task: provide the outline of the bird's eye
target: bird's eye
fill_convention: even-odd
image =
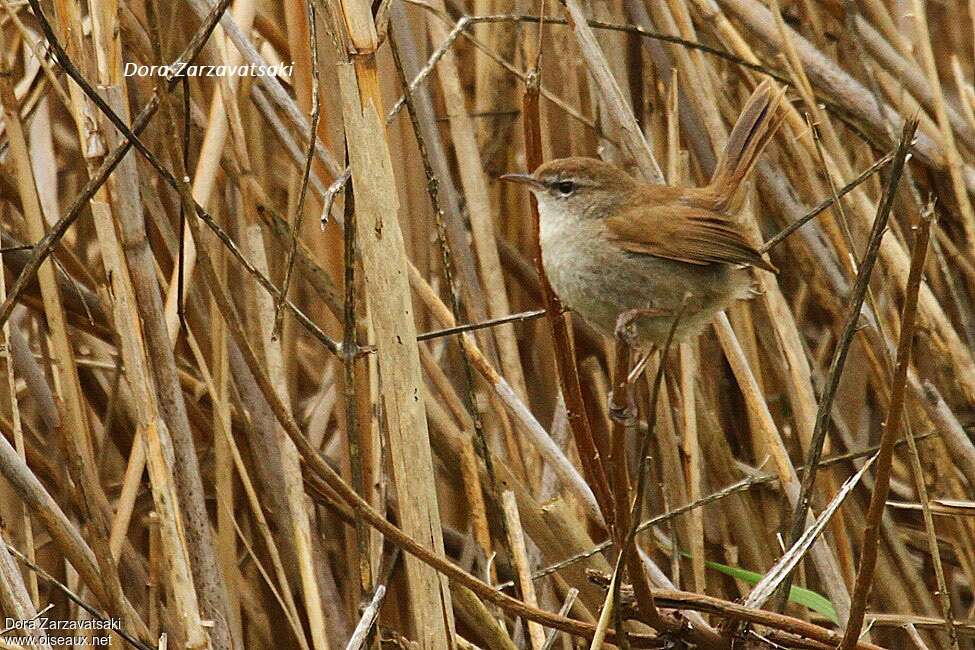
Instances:
[[[571,195],[576,191],[577,187],[576,183],[572,181],[567,180],[558,182],[555,186],[558,193],[563,196],[567,197]]]

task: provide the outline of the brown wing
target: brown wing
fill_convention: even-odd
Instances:
[[[606,220],[607,236],[624,250],[699,265],[714,263],[743,264],[755,266],[776,273],[776,268],[765,260],[742,236],[733,222],[722,215],[695,207],[669,203],[658,205],[636,207]]]

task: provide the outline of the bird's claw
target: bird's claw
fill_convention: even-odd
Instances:
[[[617,339],[623,343],[628,345],[633,346],[636,340],[636,321],[640,318],[648,316],[659,316],[666,315],[668,311],[657,308],[648,307],[644,308],[636,308],[623,311],[619,314],[616,321],[614,333]]]
[[[637,424],[637,408],[630,400],[622,404],[618,403],[615,398],[615,391],[610,391],[608,399],[608,413],[611,420],[625,426],[633,426]]]

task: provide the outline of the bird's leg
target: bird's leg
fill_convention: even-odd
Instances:
[[[618,315],[615,326],[614,333],[617,340],[629,347],[637,347],[637,338],[636,323],[639,318],[646,317],[656,317],[668,315],[673,312],[663,309],[651,307],[637,308],[623,311]]]
[[[625,424],[635,424],[637,415],[637,409],[628,395],[616,395],[617,388],[628,394],[636,378],[646,365],[652,351],[643,354],[633,369],[629,369],[629,353],[636,341],[636,320],[645,316],[661,316],[662,310],[650,308],[625,310],[618,316],[615,328],[615,335],[618,342],[617,353],[626,357],[617,361],[617,372],[619,377],[626,376],[625,383],[616,385],[609,395],[608,402],[609,415],[613,421]]]

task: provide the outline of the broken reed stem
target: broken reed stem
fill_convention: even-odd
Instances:
[[[930,220],[923,217],[915,240],[901,318],[901,326],[896,355],[896,364],[891,387],[891,395],[887,415],[881,426],[882,437],[876,465],[874,486],[867,513],[861,548],[861,558],[851,599],[850,617],[839,650],[849,650],[859,638],[870,592],[879,549],[879,531],[889,489],[894,441],[901,423],[908,369],[910,365],[916,326],[918,298],[927,253],[930,231]],[[902,146],[911,139],[916,124],[909,123],[904,132]],[[882,205],[887,202],[887,195],[894,195],[897,179],[892,175]],[[949,624],[953,645],[957,644],[953,627]],[[895,157],[895,166],[900,161]]]
[[[415,339],[416,333],[408,276],[409,263],[399,222],[400,210],[389,145],[382,117],[382,102],[376,58],[379,40],[369,4],[363,0],[342,0],[341,9],[348,29],[346,47],[357,54],[353,63],[337,65],[346,140],[348,144],[356,206],[356,234],[363,271],[363,280],[376,344],[379,379],[383,388],[379,396],[385,414],[385,432],[393,480],[400,498],[399,519],[405,532],[439,557],[445,553],[425,406],[418,396],[424,381]],[[407,589],[404,595],[411,601],[409,616],[422,649],[451,648],[454,636],[454,616],[447,582],[428,566],[411,557],[405,557]]]
[[[364,646],[373,627],[378,617],[380,608],[384,600],[387,590],[385,585],[379,584],[376,588],[368,604],[362,611],[362,615],[357,625],[346,646],[346,650],[360,650]]]
[[[389,37],[391,52],[404,89],[404,97],[423,165],[427,191],[434,214],[437,231],[437,239],[441,254],[441,261],[451,303],[452,316],[455,320],[461,318],[462,310],[460,289],[456,281],[453,258],[440,197],[440,181],[433,168],[411,90],[408,85],[396,37],[391,31]],[[489,446],[475,392],[474,373],[468,349],[458,341],[464,371],[463,380],[464,409],[473,423],[475,448],[483,463],[488,477],[491,498],[498,507],[498,516],[497,520],[503,548],[510,557],[512,552],[510,545],[511,535],[507,513],[502,506],[502,493],[494,466],[493,455]],[[489,545],[482,549],[486,557],[490,555],[491,549]]]
[[[543,300],[552,333],[557,372],[565,403],[568,420],[583,468],[586,480],[594,492],[606,525],[612,528],[616,515],[604,465],[598,452],[584,401],[568,325],[569,316],[565,314],[561,302],[550,284],[544,269],[540,240],[540,222],[536,200],[530,197],[530,208],[533,228],[532,245],[532,255],[539,281]],[[536,70],[531,83],[527,84],[522,100],[523,112],[523,128],[527,168],[534,171],[542,162],[542,156],[539,108],[539,91],[540,79]]]
[[[579,594],[579,590],[571,586],[567,592],[562,605],[559,611],[559,615],[564,617],[568,615],[572,608]],[[553,629],[548,632],[542,650],[550,650],[560,635],[558,631]]]
[[[356,368],[358,344],[357,338],[356,245],[355,202],[352,182],[345,185],[343,234],[344,294],[342,356],[346,427],[353,487],[367,498],[371,487],[364,480],[364,470],[362,448],[363,435],[369,435],[365,423],[358,422],[357,375]],[[363,593],[368,593],[373,583],[369,538],[370,531],[360,517],[355,517],[355,523],[360,587]]]
[[[522,528],[515,495],[511,490],[505,490],[502,494],[501,504],[507,524],[509,538],[508,547],[518,581],[520,594],[526,605],[537,608],[538,604],[530,567],[524,532]],[[545,644],[545,634],[543,628],[536,622],[526,620],[531,650],[541,650]]]
[[[810,503],[816,475],[832,413],[832,407],[849,349],[861,318],[861,311],[869,285],[871,274],[879,253],[881,240],[885,233],[899,181],[904,169],[918,124],[917,120],[911,120],[905,123],[902,136],[894,155],[889,176],[880,202],[867,245],[851,295],[851,300],[845,324],[832,359],[821,398],[806,463],[807,468],[802,477],[800,492],[784,542],[785,548],[790,548],[802,533]],[[783,581],[776,602],[778,610],[783,607],[788,596],[792,581],[790,572]]]

